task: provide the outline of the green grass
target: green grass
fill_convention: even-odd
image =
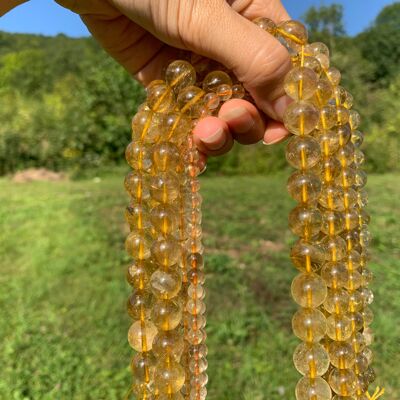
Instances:
[[[129,385],[129,365],[130,352],[126,339],[129,322],[124,306],[129,290],[124,280],[124,266],[129,262],[123,250],[123,242],[126,231],[122,215],[127,199],[122,190],[122,176],[104,178],[101,182],[86,180],[74,182],[15,184],[0,180],[0,400],[34,400],[121,400]],[[286,217],[292,205],[285,191],[284,175],[273,177],[203,178],[204,224],[208,283],[209,400],[264,400],[294,399],[293,390],[298,375],[292,366],[291,355],[297,341],[291,333],[290,319],[295,307],[289,296],[290,281],[296,272],[286,255],[293,239],[287,228]],[[372,229],[375,239],[371,267],[377,276],[373,287],[376,292],[374,329],[377,333],[374,346],[379,384],[387,388],[386,400],[400,399],[400,361],[400,280],[399,227],[399,175],[370,177],[370,211],[373,218]]]

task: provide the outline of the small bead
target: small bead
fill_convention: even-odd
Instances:
[[[294,299],[300,306],[305,307],[311,308],[315,308],[322,304],[325,300],[327,295],[327,287],[325,282],[319,275],[312,273],[308,273],[302,274],[296,276],[293,281],[291,287],[291,292]]]
[[[321,149],[322,153],[326,156],[332,155],[332,154],[336,153],[339,147],[339,139],[337,135],[334,131],[330,130],[326,131],[324,131],[315,137],[318,142],[319,142]]]
[[[315,309],[302,308],[295,313],[292,320],[292,326],[294,334],[299,338],[304,341],[310,342],[317,343],[324,337],[327,328],[326,323],[326,319],[324,315],[319,310]]]
[[[216,92],[219,86],[224,84],[225,85],[232,86],[232,81],[230,77],[226,72],[220,71],[212,71],[214,72],[210,72],[204,79],[203,82],[202,87],[205,92]]]
[[[345,313],[349,309],[349,305],[350,299],[347,291],[343,289],[338,288],[336,289],[328,289],[328,293],[326,298],[323,304],[326,311],[330,313]]]
[[[332,95],[333,91],[332,86],[328,80],[326,79],[320,79],[317,84],[317,89],[315,93],[313,98],[313,102],[320,107],[321,107],[327,104]]]
[[[325,380],[320,377],[313,379],[308,378],[310,377],[304,377],[297,382],[296,391],[296,400],[311,400],[309,399],[317,400],[331,400],[332,394],[329,385]]]
[[[151,350],[154,339],[157,334],[157,329],[153,323],[149,321],[135,321],[131,326],[128,333],[128,340],[131,347],[135,350],[139,352],[146,352]]]
[[[331,83],[334,87],[335,86],[339,85],[341,78],[341,74],[340,72],[337,68],[333,67],[329,67],[325,72],[328,79]]]
[[[132,359],[130,364],[132,373],[134,377],[137,382],[147,383],[152,380],[154,375],[155,369],[155,357],[150,353],[140,353],[135,355]]]
[[[349,117],[349,123],[352,130],[356,130],[359,126],[361,122],[361,118],[359,113],[358,112],[354,110],[350,110]]]
[[[364,140],[364,134],[357,130],[353,130],[351,134],[351,140],[353,144],[357,147],[360,147],[362,144]]]
[[[240,99],[244,97],[245,95],[245,91],[244,87],[240,84],[236,84],[232,86],[232,98],[238,98]]]
[[[315,43],[308,44],[305,49],[306,54],[310,54],[315,56],[319,54],[322,54],[328,57],[329,57],[330,54],[329,49],[324,43],[320,42],[313,42]]]
[[[189,86],[180,91],[177,99],[177,103],[178,107],[183,114],[193,118],[197,118],[200,117],[203,110],[203,99],[205,92],[201,89],[196,86]]]
[[[321,376],[327,372],[330,363],[328,354],[324,348],[324,347],[319,344],[315,343],[300,343],[297,347],[294,353],[293,358],[294,363],[296,368],[301,374],[309,376]]]
[[[204,97],[204,104],[207,109],[212,111],[218,109],[218,108],[220,104],[220,98],[217,94],[213,92],[208,92]]]
[[[228,100],[232,97],[232,86],[227,84],[222,84],[217,87],[216,93],[219,97],[222,102],[224,102]]]

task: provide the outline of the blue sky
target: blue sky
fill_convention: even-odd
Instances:
[[[73,37],[86,36],[89,34],[79,17],[57,5],[53,0],[31,0],[27,3],[23,4],[4,16],[0,18],[0,30],[12,32],[37,33],[48,35],[55,35],[59,33],[63,33]],[[386,5],[397,2],[393,0],[282,0],[284,4],[293,18],[299,19],[310,6],[326,5],[334,3],[339,3],[343,4],[345,12],[344,20],[346,29],[349,34],[354,35],[368,27],[382,8]]]

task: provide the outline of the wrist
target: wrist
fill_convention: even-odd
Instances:
[[[23,3],[29,1],[27,0],[2,0],[0,3],[0,16],[2,16],[14,8]]]

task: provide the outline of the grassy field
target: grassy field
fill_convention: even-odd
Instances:
[[[130,322],[125,312],[125,303],[129,290],[124,280],[124,268],[128,260],[123,250],[123,242],[126,231],[122,211],[127,201],[122,189],[122,175],[97,181],[91,180],[72,182],[17,184],[1,180],[0,188],[0,400],[121,400],[129,385],[129,348],[125,337]],[[293,390],[298,375],[292,366],[291,355],[297,341],[291,333],[290,318],[295,309],[289,295],[290,281],[295,273],[286,253],[293,239],[287,228],[286,217],[292,205],[285,191],[284,175],[273,177],[203,178],[205,243],[207,250],[208,292],[209,400],[261,400],[294,399]],[[387,388],[386,400],[400,400],[400,288],[399,219],[400,176],[387,175],[370,177],[370,209],[373,219],[372,229],[375,239],[371,266],[376,276],[374,287],[376,298],[374,305],[376,338],[374,346],[378,384]]]

